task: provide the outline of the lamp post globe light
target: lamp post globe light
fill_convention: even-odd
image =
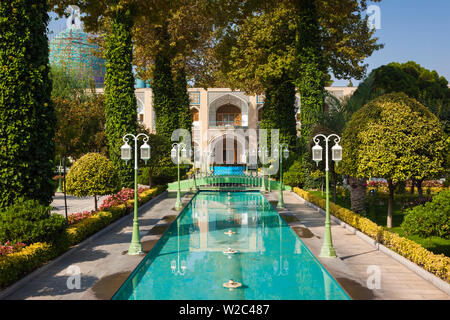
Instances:
[[[127,162],[132,159],[132,153],[131,147],[128,143],[131,137],[134,141],[135,145],[134,150],[134,155],[135,165],[134,169],[135,173],[134,180],[134,210],[133,227],[132,238],[130,246],[128,252],[129,255],[136,255],[142,253],[142,246],[140,242],[139,228],[137,211],[138,207],[138,182],[137,184],[138,176],[138,142],[140,137],[143,137],[144,144],[140,147],[140,153],[141,159],[145,161],[145,164],[150,159],[150,155],[151,147],[147,143],[149,138],[145,133],[141,133],[136,136],[132,134],[126,134],[123,138],[124,144],[121,148],[121,159]]]
[[[289,152],[288,145],[284,143],[280,144],[276,144],[274,147],[274,158],[280,161],[280,174],[279,195],[279,202],[278,200],[277,208],[281,208],[280,209],[285,207],[283,195],[283,174],[282,170],[283,162],[283,158],[287,160],[289,156]],[[281,149],[283,154],[284,155],[280,156]]]
[[[182,160],[183,159],[187,158],[188,151],[187,148],[186,144],[182,143],[172,143],[171,157],[173,161],[176,161],[177,165],[178,181],[177,194],[177,198],[175,206],[175,210],[181,210],[182,208],[181,196],[180,179],[180,164]]]
[[[330,218],[329,205],[329,169],[328,144],[330,140],[334,137],[335,144],[332,148],[332,160],[337,163],[342,160],[342,147],[339,145],[340,139],[339,135],[333,134],[326,136],[322,134],[317,134],[313,139],[315,145],[312,149],[313,162],[314,160],[318,164],[323,159],[322,154],[323,148],[319,145],[320,137],[324,139],[326,147],[325,148],[325,160],[326,182],[326,211],[325,228],[324,239],[323,244],[321,250],[320,257],[324,257],[329,258],[336,257],[336,253],[332,244],[332,239]]]

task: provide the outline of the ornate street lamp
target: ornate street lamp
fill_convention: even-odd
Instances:
[[[284,143],[280,144],[276,144],[274,147],[274,157],[275,159],[279,159],[280,163],[280,174],[279,195],[279,200],[276,208],[280,208],[280,209],[285,207],[283,196],[283,174],[282,170],[283,166],[283,158],[287,160],[289,156],[289,152],[288,145]],[[280,150],[284,148],[283,152],[282,150],[283,156],[280,156]]]
[[[134,153],[135,164],[134,171],[135,169],[134,184],[134,210],[133,227],[132,238],[130,246],[128,252],[129,255],[136,255],[142,253],[142,246],[140,242],[138,219],[137,208],[138,210],[138,186],[137,182],[138,178],[138,156],[137,152],[138,148],[138,141],[140,137],[143,137],[144,144],[141,146],[140,151],[141,159],[145,161],[146,164],[150,157],[150,152],[151,148],[147,143],[149,138],[146,134],[141,133],[136,136],[132,134],[126,134],[123,138],[124,144],[121,148],[121,159],[127,162],[132,159],[131,151],[132,147],[128,144],[129,140],[128,136],[129,137],[134,140],[135,144]]]
[[[326,211],[325,228],[324,239],[323,244],[321,250],[320,257],[336,257],[336,255],[332,242],[331,225],[330,221],[329,202],[329,173],[328,144],[331,138],[335,137],[334,138],[335,145],[332,148],[332,160],[337,163],[342,160],[342,147],[339,145],[340,139],[339,135],[333,134],[326,136],[322,134],[317,134],[313,139],[315,145],[312,149],[313,161],[315,161],[317,165],[322,159],[322,152],[323,148],[319,144],[321,137],[325,140],[326,147],[325,148],[325,160],[326,182]]]
[[[187,153],[188,153],[186,144],[182,143],[173,143],[172,145],[171,156],[172,160],[177,162],[178,178],[177,198],[175,206],[175,210],[181,210],[182,208],[181,196],[180,179],[180,163],[183,161],[181,160],[187,158]]]

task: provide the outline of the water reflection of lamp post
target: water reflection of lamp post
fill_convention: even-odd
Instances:
[[[126,134],[123,138],[124,144],[121,148],[121,159],[127,162],[132,159],[131,152],[132,147],[128,144],[129,140],[128,136],[133,139],[135,143],[134,154],[135,165],[134,170],[134,214],[133,225],[132,240],[128,252],[129,255],[134,255],[142,253],[142,246],[140,242],[138,219],[137,209],[138,207],[138,185],[137,181],[138,177],[138,156],[137,152],[138,146],[138,141],[140,137],[143,137],[144,144],[140,147],[141,153],[141,159],[145,161],[146,164],[150,157],[150,147],[147,143],[149,138],[146,134],[141,133],[136,136],[132,134]]]
[[[288,145],[283,143],[281,144],[276,144],[274,147],[274,157],[275,159],[279,159],[280,163],[280,172],[279,199],[277,206],[277,208],[284,208],[285,206],[283,196],[283,174],[282,170],[283,162],[283,158],[287,160],[289,156],[289,152]],[[281,152],[283,152],[283,156],[280,156],[280,153],[283,148],[285,149]]]
[[[180,257],[179,250],[180,252],[179,243],[179,219],[177,219],[177,249],[178,247],[177,254],[177,260],[173,259],[171,262],[171,270],[174,275],[182,275],[182,277],[185,273],[186,267],[186,262],[183,258],[180,263]]]
[[[181,196],[180,179],[180,166],[181,158],[186,158],[187,156],[187,149],[186,144],[182,143],[173,143],[172,145],[171,156],[172,160],[177,162],[178,177],[177,198],[175,206],[175,210],[181,210],[182,208]]]
[[[267,146],[261,146],[259,150],[258,149],[258,154],[261,160],[262,165],[264,164],[266,158],[267,160],[268,156],[268,150]],[[264,167],[262,166],[261,166],[262,178],[262,183],[261,190],[262,192],[266,192],[265,178],[264,169],[263,171]]]
[[[333,136],[335,144],[332,148],[332,160],[337,163],[342,160],[342,147],[339,145],[340,139],[339,135],[333,134],[329,135],[328,137],[322,134],[317,134],[313,139],[315,145],[312,149],[313,161],[315,161],[317,165],[322,159],[322,152],[323,148],[319,145],[320,139],[318,138],[324,138],[326,144],[325,153],[326,153],[325,158],[326,184],[326,212],[325,227],[324,240],[323,245],[321,249],[320,257],[337,257],[332,243],[331,226],[329,208],[329,176],[328,172],[329,170],[328,145],[329,141]]]
[[[281,219],[280,215],[278,218],[279,224],[279,234],[280,238],[279,245],[279,261],[275,260],[273,264],[275,277],[276,276],[284,276],[288,274],[289,264],[288,260],[285,257],[284,260],[281,253],[282,251],[282,245],[281,247],[282,240]]]

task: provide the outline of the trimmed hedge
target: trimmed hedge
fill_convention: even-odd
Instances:
[[[45,263],[57,256],[59,252],[51,244],[38,242],[30,245],[20,251],[0,257],[0,288],[5,287],[21,278],[30,272],[36,269]]]
[[[352,211],[330,202],[329,206],[331,214],[362,232],[399,254],[449,283],[450,283],[450,258],[442,254],[438,255],[431,252],[415,242],[400,236],[378,225],[372,221],[355,213]],[[295,187],[293,191],[306,200],[322,208],[325,208],[325,200],[313,195],[306,191]]]
[[[104,211],[99,211],[95,213],[90,217],[82,220],[66,229],[67,236],[61,241],[54,245],[44,242],[34,243],[17,252],[0,257],[0,288],[5,287],[15,282],[27,274],[38,268],[47,262],[65,251],[71,246],[79,243],[91,235],[99,231],[111,223],[129,213],[135,200],[130,200],[127,206],[123,205],[112,207]],[[138,199],[140,205],[152,199],[166,190],[166,186],[159,186],[142,192]]]

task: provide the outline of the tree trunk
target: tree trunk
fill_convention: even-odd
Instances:
[[[365,179],[360,179],[352,177],[348,177],[348,182],[350,186],[351,196],[350,194],[351,202],[351,210],[355,212],[364,212],[365,209],[366,193]]]
[[[419,198],[423,198],[423,189],[422,187],[423,179],[420,179],[416,180],[416,182]]]
[[[413,194],[414,194],[415,186],[415,179],[411,179],[411,184],[410,193]]]
[[[64,171],[63,188],[64,196],[65,212],[65,216],[67,222],[68,220],[68,211],[67,204],[66,187],[66,160],[67,156],[65,154],[64,156],[63,163]]]
[[[387,225],[388,228],[392,228],[392,215],[394,196],[394,191],[395,187],[392,181],[393,180],[388,180],[389,193],[388,206]]]
[[[153,180],[152,182],[153,178],[152,180],[153,170],[151,169],[149,169],[149,188],[152,188]]]
[[[333,192],[334,202],[336,205],[337,197],[337,177],[336,177],[337,175],[335,171],[333,169]]]
[[[98,208],[97,207],[97,195],[94,195],[95,206],[95,210],[96,212]]]

